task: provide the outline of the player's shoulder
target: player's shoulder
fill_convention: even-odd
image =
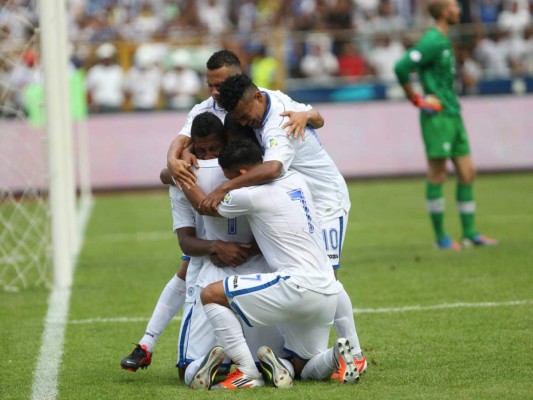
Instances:
[[[449,44],[449,38],[437,29],[438,28],[433,27],[425,32],[418,43],[420,47],[421,46],[445,46]]]

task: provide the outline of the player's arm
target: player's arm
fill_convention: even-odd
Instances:
[[[173,140],[167,152],[167,167],[180,185],[187,187],[193,186],[197,180],[191,169],[193,164],[189,161],[185,161],[180,158],[184,149],[190,146],[192,140],[187,135],[178,134]]]
[[[415,91],[410,80],[410,73],[417,68],[422,68],[432,62],[438,55],[440,51],[438,46],[428,43],[422,39],[416,46],[408,50],[396,64],[394,70],[397,78],[407,97],[414,106],[429,114],[433,114],[442,111],[442,105],[439,99],[434,96],[423,96]]]
[[[235,243],[218,240],[206,240],[197,238],[195,228],[191,227],[183,227],[176,230],[180,248],[186,254],[190,256],[201,256],[216,255],[222,264],[229,266],[235,267],[245,262],[249,254],[249,250],[252,246],[246,243]]]
[[[307,125],[309,125],[314,128],[318,129],[324,126],[324,120],[320,113],[312,107],[310,110],[297,112],[295,111],[286,111],[281,113],[280,116],[288,116],[289,120],[283,124],[281,128],[285,130],[286,129],[287,136],[294,136],[294,138],[301,137],[303,141],[305,138],[304,132]]]
[[[198,201],[198,212],[211,215],[211,213],[217,213],[217,207],[223,199],[226,194],[230,191],[244,187],[262,184],[273,180],[279,177],[283,170],[283,164],[279,161],[275,160],[271,160],[255,166],[245,173],[223,183],[216,188],[209,194]]]

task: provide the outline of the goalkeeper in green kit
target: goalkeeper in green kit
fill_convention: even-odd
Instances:
[[[459,22],[460,10],[456,0],[428,0],[428,11],[435,21],[435,27],[429,29],[417,43],[405,53],[395,66],[395,73],[408,98],[420,111],[420,120],[428,165],[426,192],[427,205],[436,237],[437,246],[442,249],[458,250],[462,247],[497,245],[497,241],[480,234],[475,230],[475,204],[473,192],[473,182],[475,174],[467,135],[461,115],[460,105],[456,94],[453,89],[455,73],[455,60],[452,46],[448,36],[450,26]],[[461,220],[463,236],[460,244],[451,239],[444,228],[444,200],[442,186],[447,176],[446,163],[449,158],[453,161],[458,180],[456,194],[456,198]],[[415,92],[408,76],[413,70],[417,72],[426,96]]]

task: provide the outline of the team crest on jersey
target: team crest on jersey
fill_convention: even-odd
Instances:
[[[223,204],[228,205],[232,202],[231,201],[232,197],[230,193],[227,193],[224,197],[222,201]]]
[[[271,138],[268,143],[268,148],[273,148],[278,146],[278,143],[276,139],[275,138]]]
[[[418,62],[421,60],[422,56],[421,52],[417,50],[412,50],[409,54],[409,58],[414,62]]]

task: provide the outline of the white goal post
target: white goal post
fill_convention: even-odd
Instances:
[[[15,290],[36,285],[42,285],[66,288],[72,284],[73,272],[92,202],[90,183],[88,151],[88,135],[86,121],[73,122],[70,110],[72,101],[69,76],[73,73],[69,63],[66,12],[67,3],[63,0],[31,1],[23,3],[8,1],[1,6],[3,11],[13,17],[14,25],[19,22],[32,32],[23,43],[10,32],[4,39],[0,53],[3,61],[0,79],[0,205],[0,286],[7,290]],[[25,99],[25,89],[14,84],[12,77],[18,67],[24,67],[25,57],[29,50],[36,54],[34,67],[41,95],[44,87],[44,96],[41,100],[46,123],[44,128],[31,126],[28,116],[28,108],[21,99]],[[81,194],[77,198],[77,185]]]

